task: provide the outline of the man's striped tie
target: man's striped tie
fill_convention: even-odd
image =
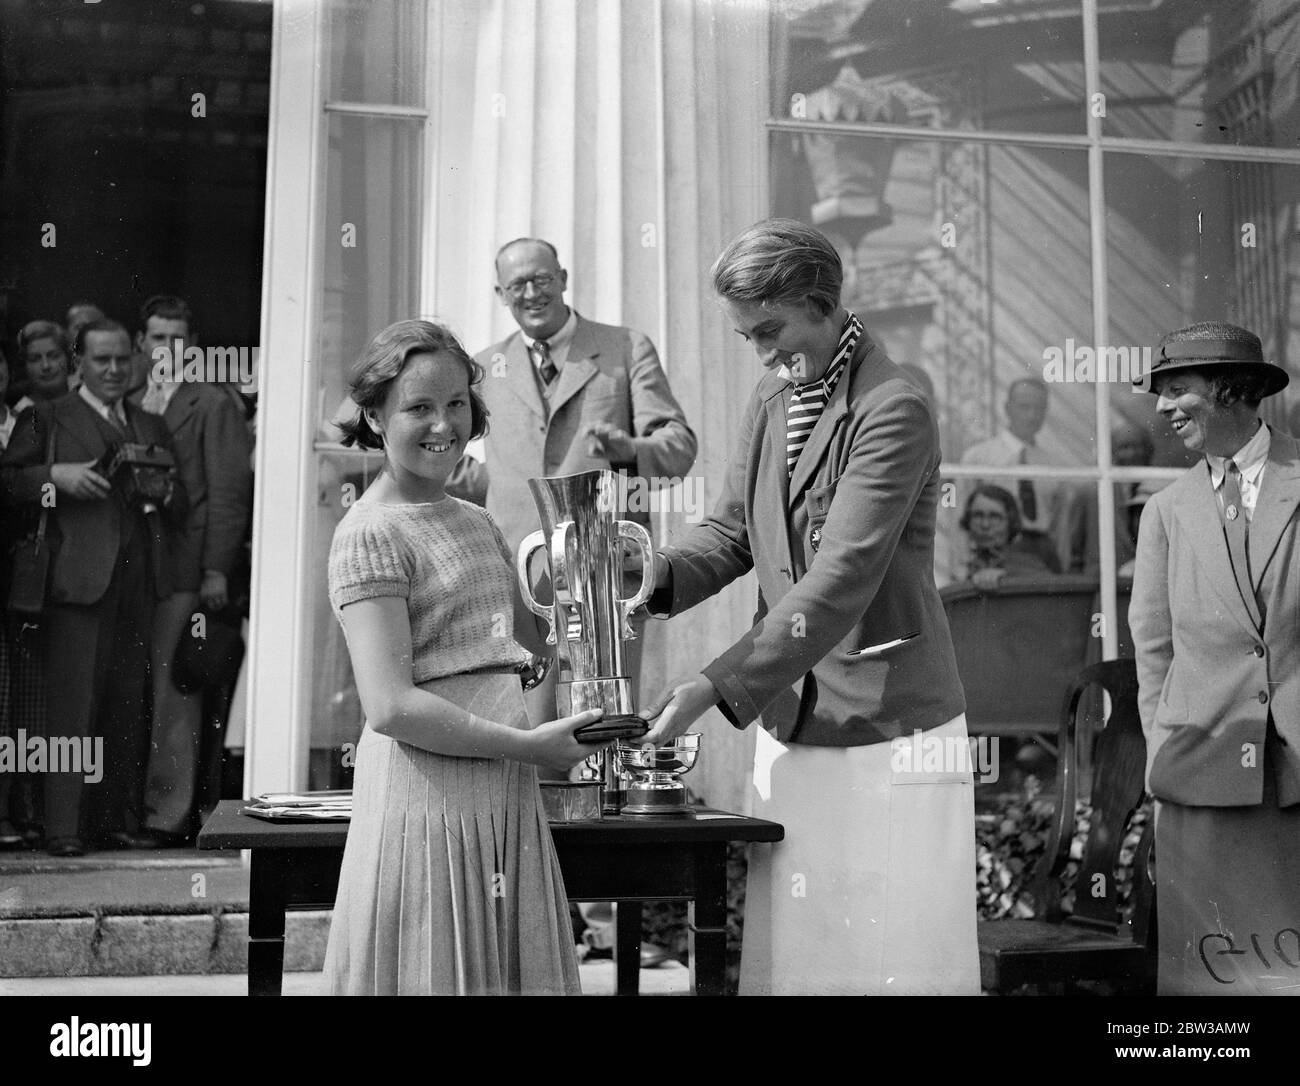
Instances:
[[[862,324],[854,314],[850,314],[844,323],[836,355],[827,372],[821,380],[801,386],[795,386],[787,412],[787,474],[792,475],[797,461],[828,402],[835,385],[857,345],[857,341],[863,330]]]

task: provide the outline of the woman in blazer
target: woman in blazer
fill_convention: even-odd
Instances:
[[[784,824],[785,841],[750,853],[741,992],[756,994],[978,994],[974,869],[973,791],[962,692],[947,623],[933,576],[935,520],[940,488],[938,432],[931,404],[840,302],[842,267],[837,251],[821,233],[791,219],[758,223],[733,240],[714,264],[713,282],[726,318],[755,348],[766,372],[750,399],[720,501],[711,517],[657,557],[651,614],[672,615],[694,606],[752,568],[760,586],[754,627],[700,673],[674,684],[645,710],[659,719],[648,741],[670,741],[715,705],[738,728],[762,718],[755,756],[755,814]],[[922,761],[927,741],[952,756]]]
[[[1147,740],[1147,785],[1158,802],[1155,847],[1160,956],[1158,986],[1162,994],[1300,994],[1300,571],[1300,450],[1295,439],[1261,422],[1258,403],[1288,384],[1286,371],[1264,360],[1259,339],[1243,328],[1215,322],[1192,325],[1163,337],[1144,387],[1158,396],[1157,410],[1203,462],[1147,501],[1140,524],[1130,617],[1138,667],[1141,715]]]

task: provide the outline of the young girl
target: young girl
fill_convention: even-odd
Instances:
[[[445,494],[444,483],[470,440],[486,432],[486,410],[475,388],[484,373],[446,328],[411,319],[391,325],[374,338],[352,371],[351,392],[361,412],[345,429],[345,443],[386,450],[383,471],[336,527],[329,562],[330,597],[346,637],[366,724],[356,758],[353,811],[324,967],[332,991],[339,994],[579,993],[577,967],[565,890],[536,784],[536,765],[562,774],[592,752],[573,738],[574,729],[601,716],[591,711],[528,729],[517,665],[527,657],[514,636],[543,652],[534,620],[521,603],[504,538],[484,510]]]

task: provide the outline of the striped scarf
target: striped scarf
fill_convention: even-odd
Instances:
[[[855,314],[849,313],[843,326],[836,354],[827,372],[821,380],[807,384],[795,386],[787,413],[787,474],[792,474],[799,457],[828,402],[836,384],[863,333],[863,326]]]

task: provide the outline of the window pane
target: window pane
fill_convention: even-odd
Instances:
[[[917,368],[919,381],[933,388],[945,461],[1005,466],[1020,446],[1007,432],[1013,426],[1034,441],[1027,462],[1067,467],[1095,464],[1095,386],[1089,381],[1067,380],[1048,366],[1048,358],[1090,343],[1092,328],[1086,156],[1084,152],[777,132],[772,143],[774,212],[814,223],[837,244],[846,266],[844,299],[895,361]],[[940,522],[940,552],[959,562],[965,546],[955,525],[961,511],[950,504]]]
[[[329,422],[351,411],[346,389],[347,370],[374,334],[394,321],[416,316],[418,295],[422,122],[338,114],[330,116],[322,247],[321,323],[316,357],[312,360],[318,383],[318,441],[335,444],[341,435]],[[312,614],[313,660],[311,734],[313,785],[343,785],[341,744],[357,741],[362,718],[342,633],[327,601],[327,559],[333,531],[349,504],[367,488],[382,457],[319,450],[317,456],[316,521],[311,555],[312,583],[319,590]]]
[[[417,316],[420,217],[418,197],[422,178],[422,122],[340,114],[330,115],[323,241],[321,319],[318,353],[320,439],[337,442],[338,433],[326,425],[346,398],[346,371],[375,333],[396,320]]]
[[[426,6],[421,0],[328,0],[327,27],[327,101],[414,106],[424,106],[423,80]]]
[[[1300,237],[1297,233],[1296,210],[1300,205],[1300,167],[1113,154],[1105,159],[1111,341],[1148,354],[1164,333],[1202,320],[1224,320],[1247,327],[1260,336],[1267,356],[1283,364],[1295,375],[1300,351],[1300,299],[1293,285],[1300,280]],[[1155,443],[1154,465],[1179,467],[1196,461],[1155,412],[1155,397],[1145,392],[1134,394],[1118,381],[1111,396],[1115,424],[1126,418],[1149,427]],[[1285,426],[1287,413],[1300,398],[1295,380],[1282,394],[1265,399],[1261,412],[1268,421]]]
[[[1086,128],[1081,5],[1054,0],[1021,0],[1017,3],[988,4],[975,0],[909,0],[905,3],[873,3],[869,0],[779,0],[772,22],[773,118],[888,123],[930,127],[1082,134]]]
[[[1290,0],[1162,0],[1143,4],[1102,2],[1099,17],[1102,91],[1105,95],[1104,135],[1225,144],[1244,144],[1294,149],[1300,136],[1300,103],[1297,96],[1297,75],[1300,70],[1300,5]]]
[[[310,582],[315,588],[311,624],[313,629],[310,659],[312,666],[310,725],[310,788],[345,787],[350,785],[344,762],[345,745],[358,743],[362,728],[363,716],[343,633],[328,600],[328,557],[334,529],[356,497],[364,492],[383,462],[380,453],[318,452],[315,515],[310,557]]]

